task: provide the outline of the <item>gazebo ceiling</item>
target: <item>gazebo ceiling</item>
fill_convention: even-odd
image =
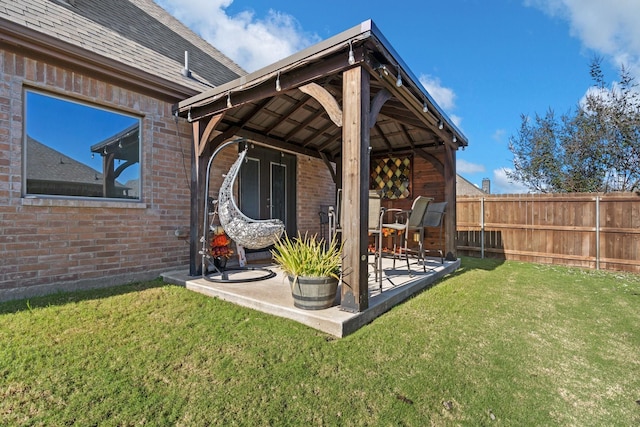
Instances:
[[[208,138],[218,143],[235,136],[244,137],[283,149],[333,161],[341,155],[342,145],[341,109],[343,92],[343,71],[361,65],[370,73],[370,144],[372,156],[407,152],[419,150],[434,151],[449,143],[455,149],[468,145],[467,139],[439,107],[390,46],[372,21],[365,21],[360,25],[269,66],[181,102],[173,108],[175,113],[191,121],[206,120],[216,127]]]

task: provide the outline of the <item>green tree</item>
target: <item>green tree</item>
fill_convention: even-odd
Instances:
[[[513,155],[514,170],[507,173],[509,178],[525,185],[535,192],[589,192],[640,191],[640,95],[633,77],[625,67],[620,68],[619,81],[607,86],[601,66],[601,60],[597,58],[591,62],[591,75],[595,83],[588,91],[583,100],[573,111],[558,117],[550,109],[544,117],[537,114],[533,119],[525,115],[521,116],[522,124],[516,135],[510,137],[509,148]]]

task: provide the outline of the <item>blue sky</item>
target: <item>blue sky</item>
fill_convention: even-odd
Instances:
[[[568,112],[581,100],[592,83],[588,67],[594,55],[602,56],[604,72],[609,83],[616,79],[619,64],[624,63],[636,76],[640,76],[640,26],[636,22],[640,16],[640,0],[458,0],[438,1],[426,0],[396,1],[328,0],[315,2],[282,0],[259,1],[251,0],[156,0],[159,4],[248,71],[253,71],[354,26],[368,19],[373,20],[413,73],[469,139],[469,148],[458,152],[457,172],[478,186],[484,177],[491,179],[493,193],[523,192],[523,188],[507,181],[503,170],[512,167],[512,155],[508,148],[509,137],[516,134],[521,122],[521,115],[544,114],[550,108],[559,113]]]
[[[90,147],[120,132],[139,121],[139,118],[53,97],[40,94],[34,91],[27,91],[27,110],[26,131],[29,136],[59,152],[102,173],[103,167],[103,158],[98,154],[92,156]],[[139,163],[125,169],[116,181],[124,183],[131,179],[139,179]],[[67,132],[71,128],[74,132]],[[120,163],[116,161],[116,168]]]

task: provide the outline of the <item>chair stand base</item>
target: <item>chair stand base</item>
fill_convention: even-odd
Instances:
[[[203,273],[202,278],[208,281],[219,283],[241,283],[259,281],[275,277],[276,273],[269,269],[258,267],[235,267],[237,268],[219,269],[215,269],[216,271],[209,273]],[[252,276],[242,275],[242,277],[236,278],[231,278],[230,273],[248,272],[247,271],[261,272],[263,274]]]

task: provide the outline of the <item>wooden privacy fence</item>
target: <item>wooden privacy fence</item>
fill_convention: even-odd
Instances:
[[[578,266],[586,268],[640,272],[640,196],[634,193],[603,194],[599,193],[579,193],[574,194],[458,196],[456,205],[457,227],[457,249],[459,254],[480,257],[493,257],[534,262]]]

